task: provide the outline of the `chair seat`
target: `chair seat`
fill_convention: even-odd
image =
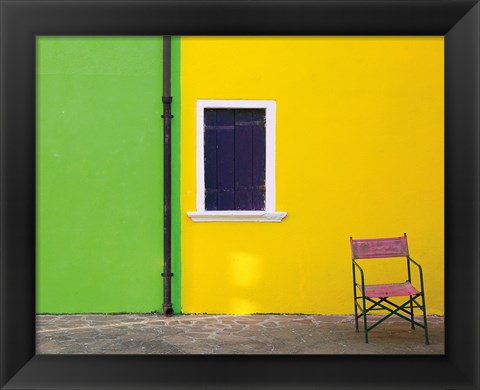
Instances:
[[[419,292],[408,282],[403,283],[383,284],[365,285],[365,296],[371,298],[378,298],[400,296],[407,296],[419,294]],[[357,286],[361,291],[361,285],[357,284]]]

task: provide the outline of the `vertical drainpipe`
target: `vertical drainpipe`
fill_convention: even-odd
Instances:
[[[164,290],[163,311],[164,315],[169,316],[174,314],[172,306],[171,295],[171,279],[174,275],[171,272],[171,120],[173,117],[171,114],[171,104],[172,100],[171,91],[171,36],[163,36],[163,94],[162,98],[164,113],[162,117],[164,121],[164,268],[162,273]]]

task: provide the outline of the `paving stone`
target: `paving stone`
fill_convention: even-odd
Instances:
[[[229,334],[220,334],[215,337],[215,338],[217,341],[225,343],[243,343],[247,341],[247,338],[240,336]]]
[[[360,332],[355,332],[355,324],[352,316],[290,315],[253,315],[245,316],[223,315],[178,315],[171,318],[156,314],[107,315],[103,314],[95,315],[37,315],[37,353],[42,354],[444,354],[444,318],[439,316],[429,316],[428,320],[431,345],[425,346],[423,329],[410,330],[410,324],[400,319],[390,318],[369,334],[369,344],[364,343],[363,322],[359,322]],[[377,321],[380,317],[370,316],[369,325]]]
[[[185,333],[189,336],[197,340],[205,340],[213,338],[215,338],[216,334],[217,333],[211,332],[196,332],[195,330]]]
[[[176,345],[188,344],[194,342],[195,340],[189,337],[184,336],[180,335],[181,336],[173,336],[168,338],[167,342],[171,344]]]

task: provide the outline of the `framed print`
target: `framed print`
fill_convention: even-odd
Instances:
[[[94,2],[78,1],[19,1],[1,0],[1,238],[0,387],[7,389],[30,388],[348,388],[448,388],[477,389],[480,385],[478,372],[480,348],[479,299],[479,192],[480,6],[477,1],[324,1],[299,2],[287,1],[260,1],[253,3],[238,1],[131,1],[101,0]],[[424,221],[426,226],[444,223],[446,345],[444,355],[217,355],[37,355],[35,351],[35,318],[39,303],[37,295],[39,243],[37,234],[39,161],[44,164],[37,145],[45,140],[36,127],[49,113],[38,109],[38,63],[47,44],[37,45],[51,38],[91,37],[123,37],[133,49],[146,44],[152,55],[133,59],[127,64],[139,74],[151,72],[159,46],[153,41],[128,41],[129,37],[186,36],[192,58],[196,51],[195,40],[210,36],[270,37],[275,36],[335,36],[442,37],[444,46],[444,219]],[[245,120],[233,123],[210,123],[209,114],[219,118],[233,110],[237,116],[249,115],[249,121],[265,133],[265,153],[257,156],[267,162],[255,172],[261,182],[249,196],[238,191],[240,203],[225,206],[230,200],[226,189],[209,184],[211,155],[208,148],[196,150],[193,143],[188,148],[188,156],[181,160],[182,167],[190,167],[182,197],[190,202],[182,217],[189,223],[245,221],[288,223],[290,209],[283,210],[281,186],[273,180],[275,123],[283,114],[272,96],[255,96],[248,102],[233,95],[185,97],[193,112],[187,123],[200,144],[210,125],[216,131],[245,126]],[[152,175],[160,175],[156,157],[136,169],[147,182]],[[195,89],[195,72],[202,67],[200,54],[191,67],[183,66],[188,76],[181,81]],[[141,193],[141,183],[117,203],[103,203],[112,208],[135,203],[135,192]],[[118,111],[134,110],[139,118],[152,109],[132,100],[131,105]],[[300,64],[293,44],[280,57]],[[80,186],[71,188],[81,191],[81,170],[65,179]],[[227,58],[228,45],[219,48],[206,38],[203,42]],[[146,252],[160,250],[140,238],[134,237]],[[263,311],[243,301],[237,301],[238,310]],[[316,94],[305,86],[305,93],[299,92],[297,99],[309,99]],[[92,235],[101,237],[103,227],[100,217]],[[58,205],[70,198],[61,193],[51,202]],[[52,149],[49,164],[54,164],[62,154]],[[107,144],[116,140],[114,128],[103,141]],[[142,198],[145,203],[159,196],[160,192],[153,192]],[[110,91],[121,91],[121,85],[115,81],[108,86]],[[340,96],[336,108],[353,104]],[[163,304],[166,311],[178,308],[175,301]],[[46,75],[53,65],[44,62],[39,63]],[[45,306],[40,312],[63,310],[57,306]],[[104,96],[98,83],[84,88],[97,88],[99,96]],[[147,83],[137,94],[151,93]],[[100,41],[95,50],[107,57]],[[206,70],[202,75],[204,86],[209,86]],[[417,68],[423,67],[426,80],[429,67],[418,63]],[[409,148],[405,148],[405,160],[412,159]],[[224,144],[212,144],[212,150],[221,150]],[[397,239],[394,244],[406,244],[406,237]],[[168,104],[165,99],[155,98],[152,102]],[[202,157],[195,170],[195,154]],[[208,306],[192,305],[192,312]],[[87,71],[98,64],[84,63]],[[191,236],[207,239],[190,229]],[[129,306],[121,306],[116,311],[129,311]],[[68,286],[66,282],[60,290],[67,294]],[[199,113],[200,123],[195,122],[194,112]],[[404,102],[416,101],[405,94]],[[392,139],[395,135],[386,133],[382,137]],[[169,269],[166,277],[179,272]],[[245,39],[244,50],[252,49]],[[129,164],[121,168],[128,174]],[[59,83],[56,90],[68,87]],[[102,147],[91,142],[88,147]],[[125,238],[132,234],[127,228]],[[222,76],[218,68],[214,75]],[[402,164],[411,168],[412,162]]]

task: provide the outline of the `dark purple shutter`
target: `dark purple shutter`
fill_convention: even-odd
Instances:
[[[216,122],[216,110],[209,109],[204,111],[204,126],[205,130],[204,134],[204,138],[205,184],[205,210],[217,210],[217,132],[215,128]]]
[[[265,109],[206,109],[204,122],[205,128],[204,148],[205,158],[205,210],[265,210],[265,184],[266,152]]]
[[[241,110],[239,109],[235,111],[235,210],[252,210],[252,195],[253,183],[252,158],[253,150],[252,127],[252,114],[251,110]]]
[[[235,157],[234,152],[234,110],[224,109],[219,109],[217,112],[217,121],[216,125],[217,133],[217,184],[218,188],[217,203],[217,210],[234,210],[235,169],[234,160]]]
[[[252,157],[253,179],[252,210],[265,210],[266,178],[266,143],[265,110],[252,110],[252,120],[253,124],[252,128],[253,150]]]

